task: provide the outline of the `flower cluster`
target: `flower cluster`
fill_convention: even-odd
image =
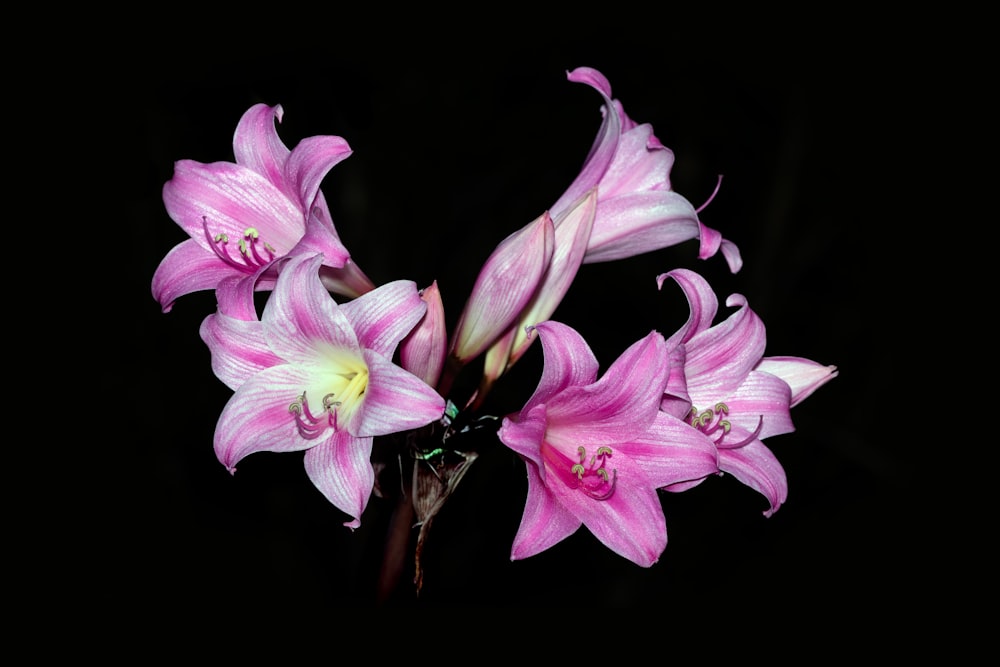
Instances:
[[[769,517],[787,500],[786,473],[764,440],[794,430],[789,410],[837,375],[836,367],[793,356],[765,356],[765,326],[743,295],[731,294],[724,305],[733,310],[720,320],[718,298],[704,277],[681,267],[655,276],[658,287],[677,285],[691,309],[683,327],[668,335],[653,330],[622,352],[603,372],[587,341],[571,325],[551,319],[583,264],[616,261],[696,239],[700,260],[721,254],[734,274],[743,262],[738,247],[699,220],[700,209],[670,187],[674,154],[655,137],[651,125],[632,121],[601,72],[585,67],[568,72],[568,80],[585,84],[601,95],[602,124],[578,176],[548,210],[504,239],[486,259],[451,332],[436,281],[424,287],[403,279],[377,286],[358,266],[339,237],[320,186],[332,168],[352,153],[345,139],[335,136],[311,136],[289,150],[277,134],[283,107],[255,104],[240,118],[233,140],[235,162],[178,161],[162,192],[167,214],[190,236],[165,255],[152,278],[152,294],[165,313],[185,294],[213,289],[218,309],[204,319],[199,333],[211,352],[212,371],[233,391],[218,420],[213,442],[218,460],[233,473],[242,459],[256,452],[303,452],[306,473],[316,488],[358,528],[371,497],[382,495],[373,445],[385,442],[413,466],[406,492],[420,530],[417,556],[428,526],[478,453],[455,444],[457,433],[485,428],[524,462],[528,485],[522,521],[512,540],[511,559],[527,558],[555,545],[584,526],[609,549],[645,568],[656,562],[668,544],[660,493],[689,490],[710,476],[728,474],[765,497]],[[538,338],[542,349],[542,376],[522,407],[503,416],[481,415],[484,399]],[[457,377],[474,368],[479,375],[470,396],[454,396]]]

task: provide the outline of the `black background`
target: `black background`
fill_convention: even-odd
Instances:
[[[524,466],[500,446],[486,450],[435,523],[425,552],[426,586],[417,599],[404,582],[384,605],[398,608],[489,607],[624,609],[652,606],[744,618],[836,612],[849,619],[922,610],[929,598],[954,591],[945,579],[928,574],[953,547],[958,528],[940,519],[942,478],[927,484],[928,425],[949,409],[930,368],[948,364],[935,336],[935,263],[924,258],[923,237],[948,237],[951,220],[932,210],[930,191],[943,188],[943,171],[969,168],[928,154],[962,127],[929,121],[927,99],[962,98],[951,72],[915,40],[886,49],[886,26],[845,20],[819,30],[803,19],[751,30],[738,19],[712,25],[665,14],[613,29],[600,19],[566,31],[514,23],[400,36],[347,23],[304,40],[291,36],[241,48],[184,34],[183,45],[130,41],[107,62],[115,103],[109,126],[123,164],[116,196],[131,245],[126,290],[125,362],[111,372],[127,393],[136,425],[114,469],[120,495],[106,516],[115,545],[106,576],[128,606],[177,603],[247,620],[280,609],[336,610],[377,607],[375,584],[390,507],[374,498],[354,533],[306,478],[299,455],[254,454],[230,477],[211,451],[214,423],[230,393],[213,375],[197,326],[215,307],[211,294],[189,295],[163,315],[148,289],[161,256],[186,237],[166,214],[159,195],[176,159],[232,160],[232,133],[242,113],[253,103],[282,104],[286,114],[278,132],[289,148],[307,135],[340,134],[355,151],[323,181],[338,231],[355,259],[377,284],[405,277],[423,286],[438,280],[450,319],[456,318],[480,265],[498,241],[551,206],[577,173],[600,124],[598,93],[565,79],[565,71],[584,65],[602,70],[633,120],[652,123],[658,138],[675,152],[673,187],[698,206],[710,196],[721,173],[723,186],[701,219],[740,246],[744,270],[730,276],[721,255],[702,262],[694,242],[620,262],[584,266],[556,316],[585,334],[603,366],[653,327],[669,333],[686,317],[686,303],[677,289],[656,290],[654,276],[679,265],[703,272],[721,297],[742,292],[769,328],[767,354],[802,356],[838,366],[841,375],[792,411],[798,431],[768,441],[789,475],[789,501],[771,518],[763,518],[764,500],[729,477],[713,479],[686,494],[662,495],[670,543],[657,565],[644,570],[604,549],[585,529],[538,556],[514,563],[508,557],[524,501]],[[534,387],[539,360],[536,348],[496,394],[496,410],[515,410]]]

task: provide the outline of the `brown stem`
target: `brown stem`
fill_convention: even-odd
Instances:
[[[377,595],[379,604],[385,603],[397,588],[405,563],[409,545],[414,517],[414,508],[409,493],[403,492],[400,496],[396,507],[391,518],[385,543],[383,560],[379,578]]]

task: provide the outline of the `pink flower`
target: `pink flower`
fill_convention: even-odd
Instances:
[[[412,281],[392,281],[339,306],[330,296],[317,274],[324,257],[318,254],[293,256],[283,263],[274,289],[259,320],[244,319],[250,312],[236,301],[229,304],[237,317],[221,311],[207,317],[201,327],[201,335],[211,351],[213,370],[235,392],[222,411],[215,433],[215,451],[218,458],[232,473],[240,460],[252,453],[305,451],[304,462],[309,479],[331,502],[353,518],[344,525],[357,528],[373,488],[374,472],[370,459],[373,437],[421,427],[443,416],[445,400],[419,378],[391,362],[397,346],[423,316],[427,308]]]
[[[173,178],[163,186],[163,200],[169,216],[191,237],[169,250],[154,274],[151,291],[165,313],[170,311],[176,298],[197,291],[214,289],[227,278],[240,278],[237,289],[258,290],[272,289],[277,273],[270,267],[280,257],[317,253],[323,254],[323,281],[329,290],[352,298],[375,287],[355,264],[338,236],[319,185],[330,169],[352,153],[347,143],[338,136],[317,136],[306,138],[290,151],[278,137],[274,121],[282,119],[282,107],[256,104],[245,113],[236,128],[233,145],[236,161],[205,164],[190,160],[176,161]]]
[[[731,474],[744,484],[763,494],[769,505],[764,516],[770,516],[786,501],[788,489],[785,471],[773,453],[763,442],[766,438],[794,431],[790,408],[837,375],[836,368],[797,357],[763,357],[766,341],[765,326],[741,294],[732,294],[725,304],[738,309],[723,321],[714,325],[719,300],[701,275],[685,269],[678,269],[656,277],[659,287],[668,277],[675,280],[684,292],[690,306],[690,315],[686,323],[668,341],[673,348],[673,363],[680,368],[668,382],[661,406],[664,411],[679,417],[686,413],[689,424],[719,449],[719,471]],[[692,484],[684,484],[669,490],[689,488]]]
[[[487,351],[478,400],[527,351],[526,327],[550,318],[568,290],[582,264],[617,260],[675,245],[691,239],[699,239],[699,257],[706,260],[721,250],[732,272],[740,271],[742,261],[738,247],[701,222],[696,209],[670,186],[670,172],[674,159],[673,153],[654,136],[651,125],[636,123],[626,115],[620,102],[611,98],[611,84],[598,70],[582,67],[567,73],[569,80],[588,84],[604,97],[603,122],[579,175],[548,211],[555,227],[555,250],[546,271],[536,280],[534,273],[524,273],[532,278],[510,288],[519,298],[528,293],[527,286],[533,286],[534,294],[504,333],[498,337],[494,333],[497,323],[508,320],[495,319],[485,340],[496,340]],[[491,301],[514,303],[514,299],[494,294]],[[462,363],[479,353],[479,347],[460,346],[459,351],[470,347],[475,354],[467,354]],[[483,307],[471,299],[465,310]],[[523,236],[530,225],[519,232]]]
[[[707,259],[721,250],[732,272],[740,271],[742,260],[737,246],[699,221],[698,212],[687,199],[671,189],[670,173],[674,160],[673,152],[657,139],[650,124],[638,124],[628,117],[619,101],[611,98],[611,87],[606,77],[594,68],[581,67],[567,73],[569,80],[588,84],[603,96],[603,123],[580,174],[551,209],[553,219],[594,186],[598,192],[596,216],[583,263],[593,263],[625,258],[675,245],[691,239],[699,239],[699,258]]]
[[[717,472],[715,447],[692,428],[658,409],[668,375],[668,347],[662,336],[654,331],[631,346],[597,379],[598,363],[587,343],[576,331],[563,324],[549,320],[534,327],[543,345],[544,364],[542,376],[533,394],[521,411],[504,418],[497,436],[527,463],[528,493],[522,520],[512,547],[512,560],[527,558],[553,546],[584,525],[607,547],[645,568],[656,562],[667,544],[666,524],[657,489]]]

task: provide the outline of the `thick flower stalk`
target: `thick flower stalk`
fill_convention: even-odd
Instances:
[[[370,459],[374,437],[419,428],[443,417],[445,400],[422,380],[391,361],[400,342],[421,319],[428,308],[411,281],[392,281],[342,305],[334,301],[322,284],[318,272],[325,258],[317,253],[284,259],[276,283],[259,320],[248,319],[248,302],[228,302],[236,317],[221,310],[205,318],[200,334],[210,350],[215,374],[235,392],[224,408],[217,424],[214,441],[217,458],[233,473],[239,461],[251,453],[305,451],[304,460],[308,477],[330,502],[353,518],[344,525],[357,528],[374,486],[374,470]]]
[[[609,549],[646,568],[656,562],[667,544],[666,522],[657,489],[710,475],[718,471],[716,448],[686,423],[658,410],[668,377],[669,349],[662,335],[654,331],[631,346],[598,378],[598,362],[584,339],[574,329],[552,320],[533,327],[543,343],[544,367],[538,386],[521,411],[504,418],[497,436],[526,462],[529,489],[522,520],[513,544],[511,559],[523,559],[548,549],[585,525]]]
[[[240,278],[237,289],[266,290],[273,288],[277,273],[273,268],[274,261],[286,256],[320,253],[323,257],[323,281],[329,290],[352,298],[375,288],[366,275],[353,263],[334,226],[320,184],[329,170],[352,153],[346,141],[338,136],[314,136],[305,139],[290,151],[278,136],[275,123],[283,118],[282,106],[252,105],[239,121],[233,140],[235,162],[202,163],[186,159],[175,162],[173,177],[163,186],[163,200],[169,216],[191,237],[175,246],[162,260],[153,277],[152,294],[167,313],[179,297],[196,291],[216,289],[226,278]]]
[[[656,277],[659,288],[670,277],[680,286],[689,302],[690,314],[685,324],[669,339],[675,370],[660,405],[664,411],[687,420],[692,428],[718,447],[720,471],[731,474],[742,483],[762,494],[769,502],[764,516],[770,516],[786,501],[788,490],[786,474],[776,456],[763,442],[766,438],[794,431],[790,408],[837,375],[837,368],[798,357],[764,357],[766,334],[764,324],[741,294],[732,294],[725,304],[738,309],[723,321],[713,325],[718,309],[718,299],[708,283],[697,273],[684,269],[677,269]],[[682,484],[669,490],[688,489],[691,484]]]

